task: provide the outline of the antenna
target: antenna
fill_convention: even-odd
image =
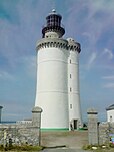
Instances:
[[[55,11],[55,0],[51,0],[52,2],[52,11],[54,9]]]

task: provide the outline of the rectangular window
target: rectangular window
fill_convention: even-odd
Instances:
[[[72,104],[70,104],[70,109],[72,109]]]
[[[110,117],[110,122],[112,122],[112,114]]]
[[[70,86],[70,91],[71,93],[72,89]]]
[[[72,78],[72,75],[70,73],[70,78]]]
[[[71,60],[70,58],[70,62],[71,64]]]

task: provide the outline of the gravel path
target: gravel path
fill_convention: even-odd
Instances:
[[[87,131],[62,131],[54,132],[56,131],[51,131],[49,132],[42,132],[41,135],[41,145],[46,147],[61,148],[66,147],[64,148],[77,149],[82,149],[83,145],[88,144],[88,135]]]
[[[86,151],[78,149],[46,149],[42,151],[45,152],[89,152],[91,151]]]

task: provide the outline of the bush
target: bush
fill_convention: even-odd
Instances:
[[[114,148],[114,144],[112,143],[111,143],[108,145],[112,148]]]
[[[2,150],[3,152],[4,148],[3,145],[0,145],[0,150]]]
[[[84,145],[83,148],[85,150],[91,150],[93,145]]]

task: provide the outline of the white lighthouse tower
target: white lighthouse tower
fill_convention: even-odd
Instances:
[[[61,24],[61,19],[62,19],[61,15],[57,14],[55,10],[52,10],[52,14],[51,12],[46,18],[46,25],[43,27],[42,32],[42,39],[38,41],[36,46],[37,56],[37,78],[36,93],[35,106],[41,107],[43,111],[42,113],[41,128],[44,129],[69,129],[70,125],[72,124],[74,128],[75,129],[76,129],[82,124],[81,117],[79,91],[79,74],[78,70],[79,62],[80,44],[76,42],[72,39],[71,38],[66,40],[62,38],[65,32],[64,28]]]
[[[79,54],[81,50],[80,48],[80,44],[76,42],[71,38],[69,38],[67,39],[68,43],[68,47],[67,50],[69,51],[68,62],[68,95],[69,111],[69,124],[72,125],[73,129],[76,129],[82,127],[81,109],[80,106],[80,98],[79,81]]]

